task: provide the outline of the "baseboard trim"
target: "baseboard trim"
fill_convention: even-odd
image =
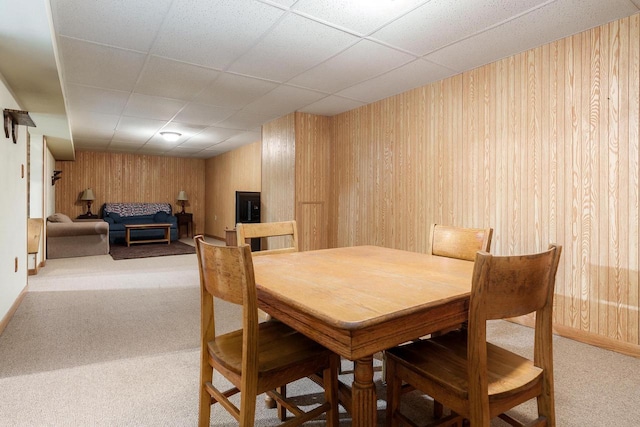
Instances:
[[[17,310],[27,292],[28,284],[18,296],[18,297],[4,317],[0,322],[0,335],[1,335]]]
[[[560,336],[572,339],[580,342],[634,357],[640,358],[640,345],[618,341],[611,338],[579,330],[562,325],[554,324],[553,329],[554,333]],[[509,320],[515,323],[531,327],[534,327],[535,318],[526,316],[525,317],[511,318]]]

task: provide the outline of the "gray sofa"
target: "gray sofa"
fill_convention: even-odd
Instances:
[[[170,240],[174,241],[178,239],[177,219],[172,213],[172,208],[170,203],[105,203],[102,208],[102,216],[105,222],[109,223],[109,241],[111,244],[124,243],[125,239],[125,224],[136,224],[167,223],[171,224],[170,231]],[[131,240],[142,240],[158,238],[162,238],[164,234],[164,230],[160,229],[147,229],[143,230],[131,230]]]
[[[47,234],[47,258],[51,259],[109,254],[109,224],[101,220],[73,222],[68,216],[60,213],[56,213],[48,217],[46,226]]]

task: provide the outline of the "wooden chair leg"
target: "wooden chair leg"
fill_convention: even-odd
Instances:
[[[239,427],[253,427],[255,424],[255,420],[257,391],[255,388],[251,390],[245,390],[241,393],[240,406],[240,412]]]
[[[395,375],[395,364],[385,361],[385,377],[387,388],[387,398],[386,421],[386,426],[397,427],[399,426],[397,419],[393,416],[398,409],[401,391],[401,382]]]
[[[443,417],[444,409],[443,404],[439,402],[434,400],[433,407],[433,415],[435,419],[439,419]]]
[[[210,423],[210,419],[212,400],[211,396],[205,387],[205,382],[212,382],[213,368],[207,363],[201,368],[200,377],[200,393],[199,412],[198,423],[199,427],[209,427]]]
[[[279,420],[284,422],[285,421],[287,416],[286,412],[286,408],[283,405],[279,404],[277,406],[278,416]],[[281,394],[283,398],[286,398],[286,385],[277,388],[276,391]]]
[[[325,393],[325,401],[330,403],[331,407],[326,414],[327,427],[338,427],[339,423],[338,404],[339,397],[338,396],[338,369],[341,364],[341,358],[336,355],[331,362],[329,368],[324,370],[322,379]]]

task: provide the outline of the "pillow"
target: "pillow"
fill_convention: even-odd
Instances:
[[[114,223],[120,223],[122,222],[121,217],[118,213],[114,212],[110,212],[106,214],[109,218],[113,219]]]
[[[159,223],[167,223],[168,221],[168,217],[169,215],[164,211],[158,211],[154,216],[154,222]]]
[[[51,222],[66,223],[71,223],[72,221],[67,215],[60,213],[54,213],[47,218],[47,220]]]

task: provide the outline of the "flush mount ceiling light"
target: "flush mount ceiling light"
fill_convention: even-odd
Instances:
[[[160,135],[167,141],[172,142],[176,141],[180,138],[181,134],[177,132],[171,132],[165,131],[167,132],[160,132]]]

